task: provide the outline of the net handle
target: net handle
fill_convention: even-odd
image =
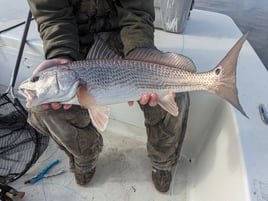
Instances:
[[[30,10],[29,9],[28,15],[26,21],[24,30],[20,45],[19,50],[17,57],[16,63],[13,71],[12,74],[9,86],[7,92],[11,91],[11,94],[14,98],[14,93],[13,91],[16,81],[18,73],[21,60],[24,49],[25,46],[28,33],[28,32],[32,18],[32,14]]]

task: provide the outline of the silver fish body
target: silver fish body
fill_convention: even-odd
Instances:
[[[27,99],[27,107],[32,107],[41,104],[52,102],[79,104],[84,107],[88,108],[91,117],[97,128],[101,130],[105,129],[107,124],[108,114],[107,110],[102,106],[134,100],[138,100],[142,94],[149,93],[157,93],[159,98],[159,105],[170,113],[175,116],[178,114],[178,109],[173,97],[169,95],[172,93],[201,90],[205,90],[216,94],[225,99],[246,116],[246,114],[239,102],[238,93],[236,86],[236,68],[238,56],[243,44],[248,34],[244,34],[218,65],[210,71],[202,73],[196,73],[196,68],[193,62],[187,57],[173,53],[163,53],[157,50],[141,48],[131,52],[126,58],[122,58],[114,53],[107,47],[103,41],[97,40],[90,51],[87,60],[72,62],[68,64],[52,67],[38,73],[22,83],[19,87],[20,91]]]
[[[218,79],[218,77],[214,72],[202,73],[195,73],[174,67],[170,67],[163,65],[140,61],[130,60],[107,60],[87,60],[74,62],[66,66],[69,69],[77,73],[81,83],[85,83],[89,93],[95,97],[97,103],[101,105],[106,105],[123,102],[131,100],[138,100],[142,94],[149,93],[156,93],[159,95],[164,95],[169,93],[190,91],[197,90],[207,90],[211,91],[215,87],[215,83]]]

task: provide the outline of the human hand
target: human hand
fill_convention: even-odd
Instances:
[[[68,63],[72,61],[70,58],[66,57],[58,57],[60,58],[56,58],[43,61],[33,72],[33,76],[34,75],[39,72],[48,68],[52,67],[56,65],[60,65]],[[51,102],[53,103],[42,104],[42,108],[47,109],[51,108],[55,110],[57,110],[61,108],[63,106],[64,109],[67,110],[73,105],[69,104],[65,104],[63,105],[58,102]]]
[[[140,99],[139,101],[141,105],[145,105],[148,104],[152,107],[155,107],[158,103],[158,97],[156,93],[151,93],[153,94],[143,94]],[[128,105],[131,106],[134,104],[134,101],[128,101]]]

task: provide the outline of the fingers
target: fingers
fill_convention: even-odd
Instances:
[[[135,105],[134,104],[134,101],[128,101],[128,105],[131,106]]]
[[[71,60],[72,59],[64,58],[53,58],[55,59],[51,59],[43,61],[33,72],[33,75],[41,71],[50,67],[52,67],[58,65],[62,65],[70,62]]]
[[[41,105],[43,109],[49,109],[50,107],[50,105],[48,104],[43,104]]]
[[[144,105],[147,104],[150,98],[149,94],[145,94],[141,96],[140,101],[139,99],[140,104]]]
[[[42,108],[44,109],[48,109],[51,108],[55,110],[57,110],[61,108],[61,104],[57,102],[53,102],[53,103],[42,104]]]
[[[152,107],[155,107],[158,103],[158,98],[157,94],[153,93],[151,94],[146,94],[142,95],[139,101],[141,105],[142,104],[143,105],[148,104]]]
[[[67,110],[71,108],[73,106],[70,104],[64,104],[63,107],[66,111]]]
[[[57,102],[54,102],[50,104],[51,108],[55,110],[56,110],[60,109],[62,105],[61,104]]]
[[[61,108],[62,106],[63,108],[63,109],[67,110],[71,108],[73,106],[70,104],[63,104],[63,105],[57,102],[51,102],[53,103],[43,104],[42,103],[42,107],[43,109],[47,109],[51,108],[55,110],[57,110]]]
[[[149,105],[152,107],[155,107],[158,103],[158,96],[154,93],[150,95]]]
[[[141,105],[144,105],[149,104],[149,106],[154,107],[158,104],[158,97],[156,93],[151,93],[153,94],[143,94],[140,99],[139,101]],[[134,104],[134,101],[128,101],[128,105],[131,106],[135,105]]]

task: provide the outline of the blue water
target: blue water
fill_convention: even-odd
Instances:
[[[205,10],[217,12],[225,14],[231,17],[235,22],[242,32],[244,33],[248,31],[250,32],[248,40],[260,58],[267,69],[268,69],[268,0],[195,0],[195,8]]]

